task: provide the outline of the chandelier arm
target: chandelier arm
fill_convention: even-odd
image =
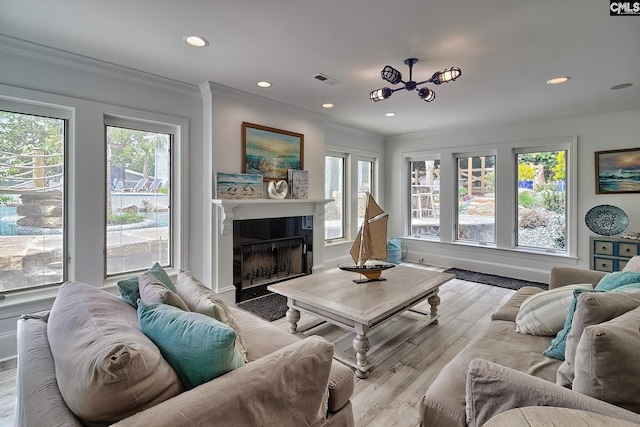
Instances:
[[[406,89],[405,88],[403,85],[402,87],[394,88],[396,89],[391,89],[391,91],[392,93],[402,90]]]
[[[427,83],[433,83],[433,79],[431,77],[430,79],[420,82],[416,83],[416,87],[418,85],[421,85]]]

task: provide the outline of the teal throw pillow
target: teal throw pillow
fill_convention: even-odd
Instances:
[[[194,312],[187,312],[167,304],[145,304],[139,299],[138,304],[138,316],[142,332],[159,348],[162,355],[176,371],[185,389],[189,390],[244,365],[243,357],[235,348],[236,333],[233,329],[219,321],[208,316]]]
[[[118,281],[117,284],[119,291],[123,300],[133,307],[138,308],[137,302],[140,297],[138,279],[138,275]],[[151,275],[157,279],[170,290],[175,293],[177,293],[176,287],[160,264],[157,262],[144,273]]]
[[[599,289],[600,284],[598,284],[594,290],[580,289],[573,290],[573,299],[571,303],[567,317],[566,317],[563,329],[557,333],[556,337],[552,341],[548,349],[543,352],[543,355],[552,358],[560,360],[565,360],[566,339],[571,330],[571,326],[577,305],[577,299],[578,295],[584,292],[630,292],[640,289],[640,277],[639,281],[634,283],[628,283],[609,289]],[[614,285],[605,283],[605,287],[610,285]],[[614,272],[609,275],[615,274]]]
[[[602,278],[594,289],[599,290],[611,290],[627,285],[640,282],[640,272],[624,271],[621,272],[616,272],[610,273],[606,275]]]

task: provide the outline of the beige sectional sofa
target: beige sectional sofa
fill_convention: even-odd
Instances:
[[[590,396],[576,391],[577,385],[566,384],[559,372],[566,368],[563,361],[547,357],[542,354],[549,346],[554,336],[536,336],[517,333],[515,321],[521,304],[529,296],[543,291],[539,288],[525,287],[517,291],[507,303],[493,314],[490,324],[445,366],[427,390],[420,403],[420,426],[445,427],[481,426],[495,415],[513,408],[529,406],[556,406],[591,411],[640,424],[639,410],[631,411],[592,397],[596,395],[607,399],[607,393],[601,391],[602,387]],[[595,286],[606,273],[565,267],[556,267],[551,271],[549,288],[554,289],[569,284],[590,283]],[[610,321],[627,322],[629,327],[625,333],[639,336],[640,308]],[[569,333],[568,337],[582,344],[587,330],[596,338],[609,334],[610,329],[604,324],[598,325],[599,329],[585,328],[581,338],[579,332]],[[627,366],[638,366],[636,358],[631,360],[619,360],[606,366],[623,363]],[[631,381],[638,378],[639,367],[630,375]],[[597,379],[590,385],[592,389],[602,385]],[[640,263],[640,257],[635,257],[633,266],[637,268]],[[640,301],[640,292],[633,291],[635,300]],[[630,348],[630,354],[638,353],[640,349]],[[603,294],[592,293],[594,300]],[[637,390],[631,389],[629,393],[638,395]],[[634,408],[636,403],[625,406]],[[621,359],[630,357],[620,354]],[[584,296],[579,296],[580,305]],[[580,363],[576,354],[576,364]]]
[[[354,389],[354,377],[351,369],[333,360],[333,346],[319,336],[300,339],[249,313],[232,307],[226,308],[239,328],[246,350],[247,364],[186,391],[150,341],[141,333],[135,308],[110,293],[88,285],[71,282],[63,285],[51,311],[22,316],[18,322],[18,359],[15,425],[32,427],[47,426],[115,425],[120,426],[168,426],[172,427],[204,425],[237,426],[261,425],[296,426],[353,426],[354,422],[350,398]],[[87,364],[85,347],[93,346],[93,340],[103,340],[108,335],[105,354]],[[197,311],[199,303],[215,301],[215,294],[208,290],[200,294],[199,301],[184,298],[191,311]],[[73,356],[83,371],[74,370]],[[100,336],[86,340],[95,330]],[[80,408],[73,413],[70,407]]]

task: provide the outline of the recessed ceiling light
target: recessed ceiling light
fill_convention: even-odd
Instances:
[[[257,83],[258,86],[263,88],[267,88],[272,86],[272,84],[270,82],[266,81],[261,81]]]
[[[545,83],[550,84],[559,84],[567,82],[570,78],[571,77],[565,76],[562,77],[552,78]]]
[[[184,36],[183,39],[186,43],[192,46],[197,47],[204,47],[208,45],[209,43],[207,40],[201,37],[193,35],[189,35],[191,36]]]
[[[392,117],[396,115],[396,113],[394,112],[389,112],[385,113],[385,116],[388,117]]]
[[[610,89],[613,90],[623,89],[634,85],[631,83],[622,83],[624,84],[619,84],[611,87]]]
[[[322,104],[322,107],[326,109],[329,109],[334,107],[334,104],[330,103],[326,103]]]

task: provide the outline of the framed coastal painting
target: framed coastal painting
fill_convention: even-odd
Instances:
[[[250,123],[242,122],[243,172],[250,174],[259,174],[263,176],[265,181],[287,179],[288,169],[303,169],[304,147],[304,135],[297,133]]]
[[[262,198],[262,186],[263,180],[262,175],[256,174],[230,173],[217,173],[215,186],[216,190],[216,198],[221,199],[258,199]]]
[[[596,194],[635,193],[640,193],[640,148],[634,148],[632,149],[625,149],[595,152]]]

